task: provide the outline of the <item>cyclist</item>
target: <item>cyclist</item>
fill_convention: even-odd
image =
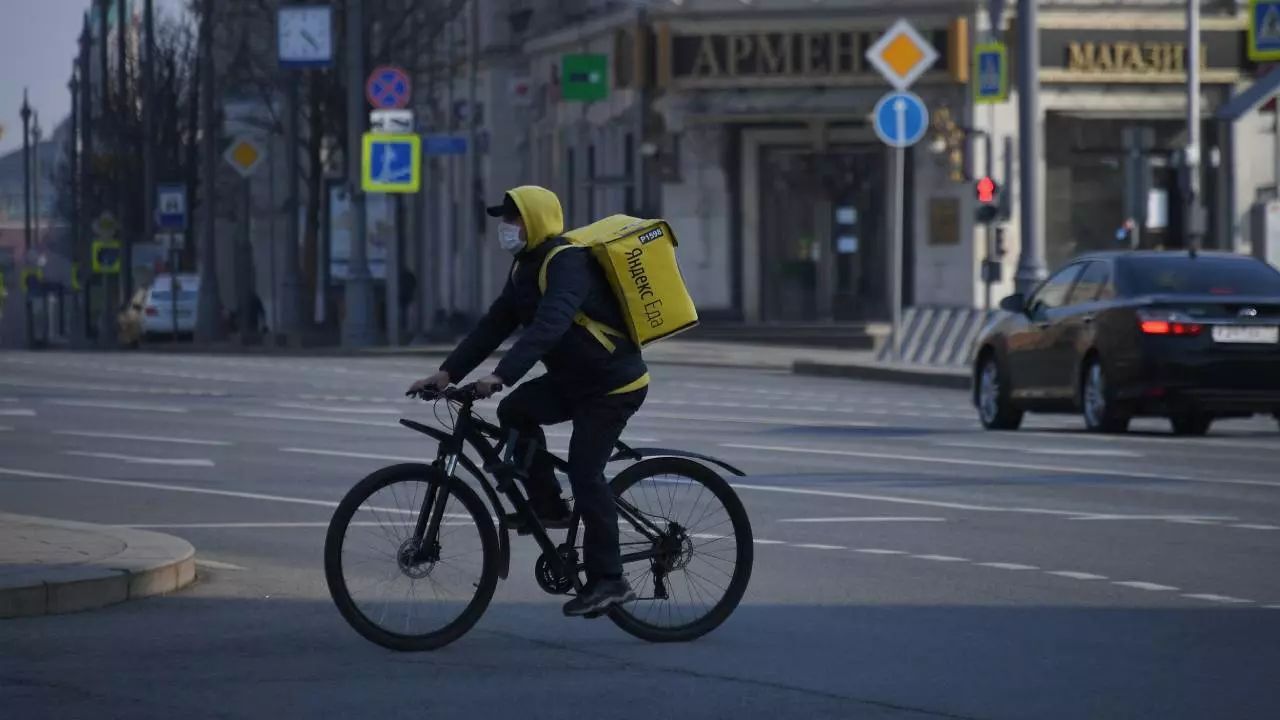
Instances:
[[[504,289],[475,328],[446,359],[437,373],[414,384],[410,390],[443,389],[467,376],[521,325],[525,329],[492,373],[477,382],[478,395],[486,397],[519,381],[540,360],[548,372],[516,388],[497,408],[502,428],[518,431],[520,456],[535,453],[526,486],[533,509],[548,527],[565,526],[569,513],[549,458],[535,450],[546,445],[541,426],[573,421],[567,473],[584,527],[584,562],[588,579],[582,593],[564,605],[564,614],[574,616],[593,614],[637,597],[622,574],[616,506],[603,471],[628,420],[643,404],[650,378],[639,349],[629,338],[603,333],[600,327],[624,328],[621,308],[602,271],[587,249],[575,248],[551,252],[565,244],[562,208],[556,194],[539,186],[519,186],[506,192],[501,204],[486,209],[490,216],[499,218],[498,244],[516,257]]]

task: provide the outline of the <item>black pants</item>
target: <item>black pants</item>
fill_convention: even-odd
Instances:
[[[573,430],[568,459],[568,473],[574,496],[576,509],[580,512],[584,528],[584,558],[588,579],[618,576],[622,574],[616,509],[613,496],[604,475],[604,469],[628,420],[639,409],[647,395],[647,388],[625,394],[590,397],[579,400],[566,400],[545,375],[518,387],[499,404],[498,417],[504,429],[515,429],[520,437],[519,457],[523,457],[531,441],[545,448],[545,436],[540,426],[572,421]],[[535,461],[530,473],[529,496],[536,502],[557,497],[560,490],[550,463],[545,457]]]

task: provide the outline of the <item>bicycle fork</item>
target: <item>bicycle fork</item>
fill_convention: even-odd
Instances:
[[[443,449],[435,465],[441,472],[440,481],[429,486],[416,521],[414,535],[415,549],[411,559],[412,565],[438,561],[440,557],[439,533],[449,495],[446,483],[456,470],[460,449],[455,447]]]

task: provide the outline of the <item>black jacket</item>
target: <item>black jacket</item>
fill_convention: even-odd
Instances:
[[[553,383],[569,398],[605,395],[638,380],[648,371],[637,346],[628,338],[611,337],[617,348],[611,353],[573,318],[578,312],[620,331],[624,329],[622,310],[599,265],[585,248],[573,248],[557,253],[547,266],[547,294],[540,293],[538,276],[549,251],[568,242],[559,236],[517,256],[505,287],[475,328],[440,367],[458,382],[487,358],[518,326],[525,329],[493,372],[509,387],[517,382],[539,361],[543,362]]]

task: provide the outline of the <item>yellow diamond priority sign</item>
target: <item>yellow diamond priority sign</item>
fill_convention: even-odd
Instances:
[[[231,143],[224,154],[224,158],[242,177],[247,178],[254,173],[265,157],[265,153],[261,145],[252,138],[247,136],[240,136]]]
[[[906,19],[898,19],[866,53],[866,58],[890,84],[899,90],[905,90],[937,61],[938,53]]]

